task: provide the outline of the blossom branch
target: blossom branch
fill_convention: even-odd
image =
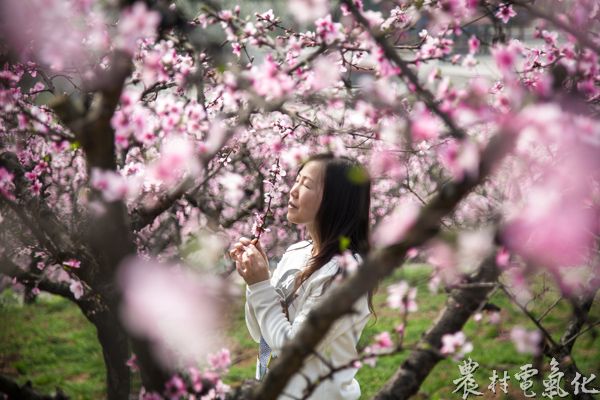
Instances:
[[[454,121],[446,112],[442,111],[436,102],[431,92],[425,89],[420,83],[417,75],[411,70],[407,64],[398,54],[393,46],[388,42],[383,34],[374,31],[367,20],[360,12],[352,0],[342,0],[341,2],[346,5],[356,19],[378,44],[383,49],[385,56],[399,67],[403,75],[414,87],[416,92],[423,100],[429,109],[441,118],[449,129],[451,135],[459,139],[467,136],[461,128],[456,125]]]

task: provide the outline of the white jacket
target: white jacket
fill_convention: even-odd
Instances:
[[[280,300],[288,295],[293,288],[295,275],[308,264],[311,255],[312,243],[304,240],[289,247],[273,272],[270,280],[247,286],[245,313],[248,330],[255,341],[259,342],[261,335],[271,348],[274,357],[278,356],[285,343],[297,333],[306,320],[308,313],[327,296],[328,290],[340,282],[334,280],[322,295],[324,286],[338,270],[337,262],[333,259],[311,275],[296,292],[297,296],[289,307],[289,322],[283,311]],[[334,367],[347,364],[358,357],[356,346],[365,325],[369,318],[368,300],[366,294],[355,303],[354,308],[356,312],[338,319],[316,350]],[[361,391],[358,383],[354,378],[357,368],[347,368],[334,374],[333,379],[329,379],[320,384],[309,399],[340,399],[353,400],[359,398]],[[318,377],[328,375],[329,369],[326,364],[316,356],[312,355],[306,359],[300,372],[314,381]],[[306,380],[299,374],[294,374],[279,399],[302,398],[302,393],[306,385]]]

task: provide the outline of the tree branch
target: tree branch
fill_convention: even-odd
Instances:
[[[69,398],[58,388],[56,395],[44,395],[37,392],[33,389],[30,380],[22,386],[4,375],[0,375],[0,394],[4,394],[8,396],[8,399],[37,400],[68,400]]]
[[[399,369],[378,394],[374,399],[407,399],[416,393],[423,382],[437,364],[443,357],[436,351],[431,351],[440,348],[443,335],[461,331],[464,325],[469,319],[486,301],[493,287],[488,286],[482,287],[477,286],[452,290],[446,306],[441,312],[436,322],[423,337],[421,346],[412,352]],[[491,254],[484,260],[475,276],[468,282],[475,283],[496,281],[499,275],[499,271],[495,263],[495,255]]]
[[[428,108],[441,118],[449,129],[452,136],[460,139],[466,137],[465,132],[459,127],[455,123],[451,117],[445,112],[440,109],[431,92],[425,89],[420,83],[417,75],[410,69],[408,65],[398,54],[394,46],[387,41],[384,34],[373,30],[367,20],[361,13],[356,6],[353,0],[342,0],[341,2],[347,5],[348,8],[356,19],[373,38],[383,50],[386,57],[397,65],[400,69],[403,75],[414,87],[416,92],[423,100],[426,104]]]

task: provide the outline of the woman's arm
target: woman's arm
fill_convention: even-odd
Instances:
[[[277,356],[286,342],[293,338],[306,321],[309,313],[313,308],[323,301],[323,288],[331,279],[337,266],[333,260],[321,268],[327,270],[319,271],[317,276],[309,279],[307,287],[307,295],[302,303],[298,305],[300,309],[292,324],[286,318],[279,301],[279,297],[269,282],[260,282],[248,286],[248,303],[253,311],[263,337],[274,353]],[[354,329],[355,320],[352,315],[346,315],[338,320],[318,347],[317,351],[325,348],[340,334]],[[356,306],[360,307],[362,303],[357,302]],[[331,286],[335,285],[334,281]]]

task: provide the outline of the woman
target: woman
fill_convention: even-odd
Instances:
[[[251,335],[260,344],[259,357],[257,364],[257,379],[261,379],[266,372],[271,356],[277,357],[286,341],[296,334],[306,320],[309,312],[322,301],[329,287],[338,283],[335,278],[344,271],[336,257],[344,247],[350,250],[359,262],[369,250],[368,232],[370,199],[370,182],[363,168],[355,162],[347,158],[339,158],[329,154],[319,154],[308,159],[301,167],[291,191],[287,211],[287,218],[291,223],[306,226],[311,239],[289,246],[271,276],[268,259],[259,242],[245,238],[236,243],[230,253],[236,264],[237,271],[247,283],[246,322]],[[291,379],[280,398],[302,398],[307,384],[305,376],[313,382],[331,372],[328,365],[338,366],[349,365],[358,357],[356,346],[371,311],[371,294],[360,299],[354,306],[355,313],[339,318],[316,350],[320,356],[314,355],[307,359],[301,371]],[[312,394],[311,399],[357,399],[360,395],[360,387],[354,377],[358,369],[350,367],[342,370],[320,384]]]

